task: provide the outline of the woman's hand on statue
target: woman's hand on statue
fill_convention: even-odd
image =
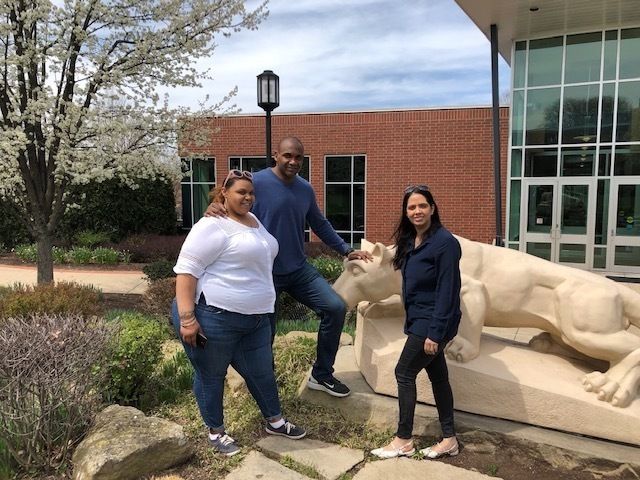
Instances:
[[[189,344],[193,347],[196,347],[196,335],[200,330],[200,326],[196,320],[195,322],[187,327],[180,326],[180,334],[185,343]]]
[[[428,338],[427,338],[424,343],[424,350],[425,354],[430,355],[434,355],[437,353],[438,349],[438,343],[435,342]]]
[[[205,217],[227,217],[227,211],[225,207],[221,203],[213,202],[207,208],[204,214]]]

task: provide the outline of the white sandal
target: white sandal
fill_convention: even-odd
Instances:
[[[425,458],[431,459],[435,459],[440,458],[446,456],[455,456],[459,454],[459,445],[457,441],[454,446],[444,451],[440,452],[433,449],[439,444],[433,445],[424,449],[420,449],[420,453],[424,455]]]
[[[409,442],[397,448],[393,449],[386,449],[383,447],[377,448],[371,451],[371,453],[379,458],[384,459],[395,458],[401,456],[410,456],[415,453],[415,449],[413,446],[413,442]],[[411,444],[412,448],[407,451],[403,450],[403,449]]]

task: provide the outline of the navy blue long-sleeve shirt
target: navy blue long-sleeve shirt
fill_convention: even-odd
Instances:
[[[317,236],[327,245],[343,255],[351,248],[337,233],[319,209],[313,189],[307,181],[296,175],[292,183],[286,183],[277,176],[271,169],[267,168],[258,172],[253,175],[253,182],[256,199],[252,210],[270,234],[276,238],[279,244],[279,252],[274,262],[273,273],[278,275],[290,273],[299,269],[304,265],[306,258],[304,251],[304,230],[306,221]]]
[[[460,293],[461,283],[459,263],[461,256],[461,249],[459,243],[453,235],[442,226],[416,248],[412,239],[402,270],[402,288],[404,304],[406,312],[405,334],[412,333],[421,337],[426,337],[437,343],[447,343],[456,335],[461,316],[460,303]]]

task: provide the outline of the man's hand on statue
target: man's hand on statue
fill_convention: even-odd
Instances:
[[[363,260],[366,262],[372,261],[373,260],[373,256],[369,252],[360,250],[355,250],[351,252],[350,252],[347,257],[348,260]]]
[[[437,353],[438,347],[438,343],[435,342],[428,338],[427,338],[424,343],[424,350],[425,354],[430,355],[434,355]]]
[[[206,210],[204,214],[205,217],[227,217],[227,211],[225,207],[220,203],[214,202],[209,205]]]

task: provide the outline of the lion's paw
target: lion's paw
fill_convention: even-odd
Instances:
[[[458,362],[463,363],[467,362],[477,357],[479,353],[479,346],[474,345],[469,341],[457,335],[448,345],[445,350],[447,357]]]
[[[583,377],[582,382],[584,389],[588,392],[592,392],[597,391],[601,387],[606,384],[608,380],[605,374],[598,371],[596,371],[591,373],[587,374]]]

